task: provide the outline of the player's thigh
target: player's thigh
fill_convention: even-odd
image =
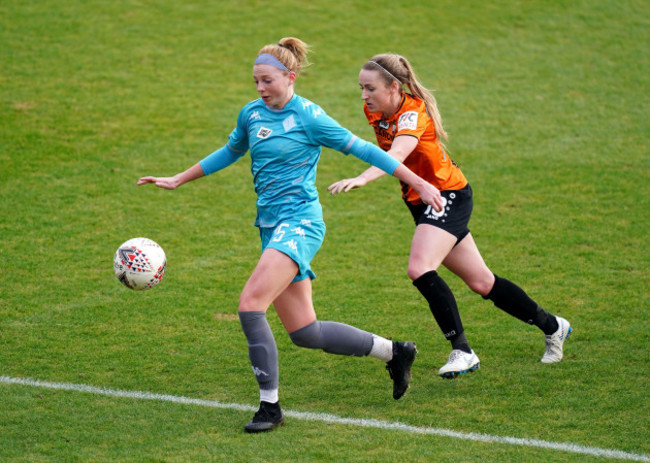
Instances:
[[[450,233],[442,229],[432,225],[426,224],[420,224],[416,228],[412,241],[409,259],[408,270],[409,277],[414,280],[428,271],[435,270],[439,267],[456,242],[456,237]]]
[[[283,325],[288,333],[291,333],[310,324],[316,320],[316,314],[313,305],[311,279],[307,278],[290,284],[273,302],[274,307]]]
[[[478,249],[472,235],[470,233],[454,247],[444,259],[443,265],[459,277],[474,291],[482,295],[487,295],[490,291],[494,283],[494,276],[485,263],[483,258]]]
[[[287,255],[275,249],[269,248],[262,253],[257,265],[248,280],[240,296],[239,307],[239,311],[266,311],[272,302],[288,287],[298,271],[298,265]]]

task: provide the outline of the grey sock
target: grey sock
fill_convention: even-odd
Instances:
[[[321,349],[329,353],[341,355],[356,356],[364,356],[369,354],[373,344],[373,338],[371,333],[364,331],[352,326],[336,322],[326,321],[316,321],[300,329],[290,333],[290,338],[296,345],[308,348]]]
[[[273,334],[267,321],[265,312],[254,311],[252,312],[239,312],[239,316],[242,328],[248,341],[249,355],[252,367],[259,385],[260,389],[267,390],[278,389],[279,383],[279,372],[277,347],[274,339]]]

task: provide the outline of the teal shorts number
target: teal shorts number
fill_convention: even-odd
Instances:
[[[291,219],[280,223],[274,228],[260,228],[260,235],[262,243],[262,250],[269,248],[275,249],[285,254],[295,261],[299,268],[297,275],[292,282],[300,281],[308,277],[313,280],[316,276],[311,269],[311,262],[323,243],[326,229],[325,223],[321,221],[315,221],[303,219]]]

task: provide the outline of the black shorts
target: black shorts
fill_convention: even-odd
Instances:
[[[425,204],[414,205],[407,202],[406,203],[414,219],[416,225],[424,224],[428,224],[446,231],[457,237],[457,244],[470,232],[468,225],[473,207],[472,189],[468,183],[466,186],[459,190],[447,190],[441,191],[444,206],[442,212],[436,212],[432,207]]]

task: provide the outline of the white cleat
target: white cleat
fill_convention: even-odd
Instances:
[[[557,331],[550,335],[546,335],[545,353],[540,362],[547,364],[560,362],[563,357],[563,344],[565,340],[569,338],[572,331],[570,324],[566,319],[559,317],[555,317],[558,323],[558,327]]]
[[[454,349],[449,356],[448,362],[439,370],[438,374],[445,379],[455,379],[458,375],[473,371],[480,368],[480,363],[479,359],[472,349],[472,353],[467,353],[461,350]]]

